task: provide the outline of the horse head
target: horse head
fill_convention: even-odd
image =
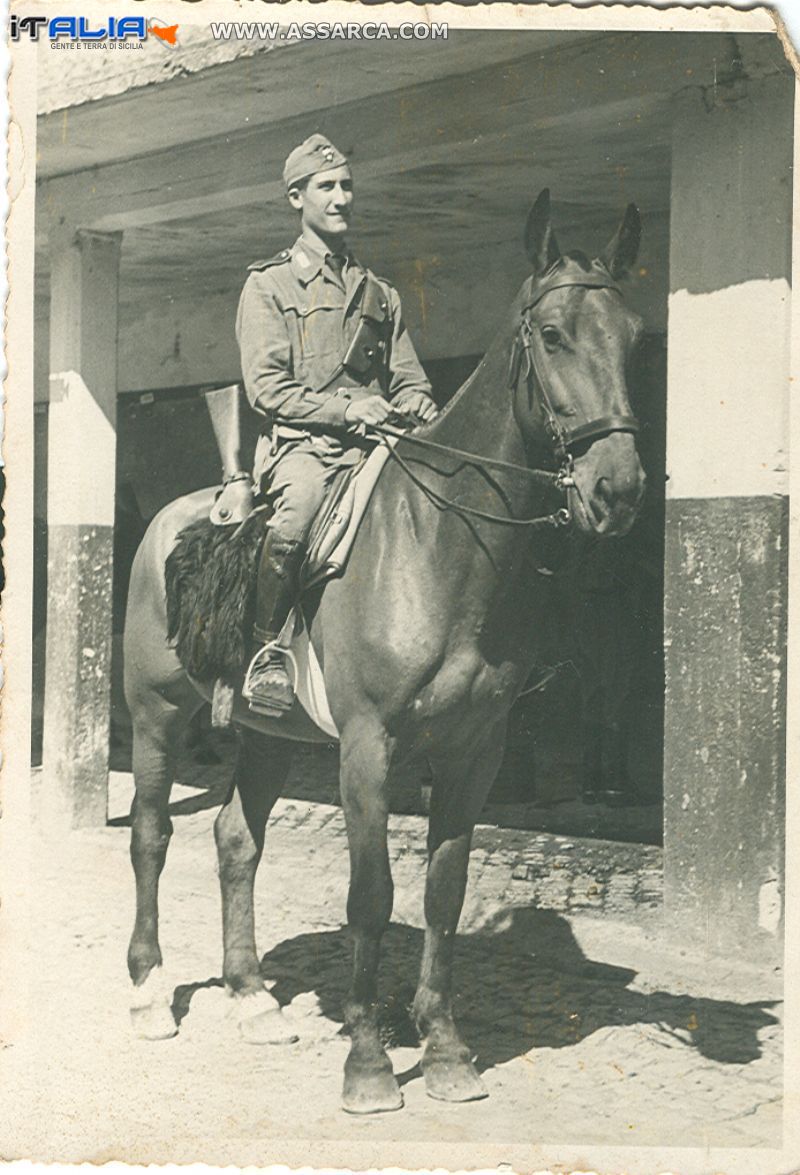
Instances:
[[[515,344],[516,363],[512,363],[516,418],[530,452],[556,456],[565,472],[571,520],[581,532],[598,535],[624,535],[632,526],[643,497],[645,478],[634,439],[638,426],[630,407],[626,377],[629,360],[644,327],[641,318],[625,306],[618,283],[633,265],[638,251],[642,223],[636,205],[628,205],[620,227],[602,253],[593,260],[578,252],[560,253],[551,224],[549,191],[545,189],[536,200],[526,224],[525,245],[534,270],[522,290],[521,321]]]

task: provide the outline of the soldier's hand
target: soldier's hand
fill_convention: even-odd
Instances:
[[[360,400],[351,400],[345,411],[345,421],[349,424],[359,424],[376,425],[384,422],[391,413],[392,409],[388,402],[381,396],[376,394]]]
[[[424,422],[431,422],[438,414],[438,409],[432,398],[422,392],[410,392],[396,398],[391,405],[399,413],[417,416]]]

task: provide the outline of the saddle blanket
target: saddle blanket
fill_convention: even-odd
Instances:
[[[337,741],[339,733],[331,714],[322,670],[307,631],[301,609],[297,607],[290,616],[284,631],[279,639],[278,646],[283,650],[297,700],[317,727]]]

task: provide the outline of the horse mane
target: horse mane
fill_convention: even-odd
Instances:
[[[432,434],[447,418],[469,391],[474,383],[483,376],[487,367],[492,363],[501,349],[509,347],[517,328],[523,293],[526,286],[522,285],[509,310],[510,322],[498,329],[491,343],[478,364],[433,421],[422,428],[415,430],[415,435],[427,436]]]

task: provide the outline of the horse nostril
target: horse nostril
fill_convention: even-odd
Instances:
[[[645,476],[643,472],[624,477],[618,478],[612,482],[609,478],[601,477],[596,482],[593,496],[595,504],[601,507],[603,511],[611,513],[620,506],[632,506],[636,509],[643,499],[645,484]]]
[[[608,480],[603,477],[598,480],[595,489],[595,495],[606,507],[610,507],[613,503],[614,495],[612,488]]]

